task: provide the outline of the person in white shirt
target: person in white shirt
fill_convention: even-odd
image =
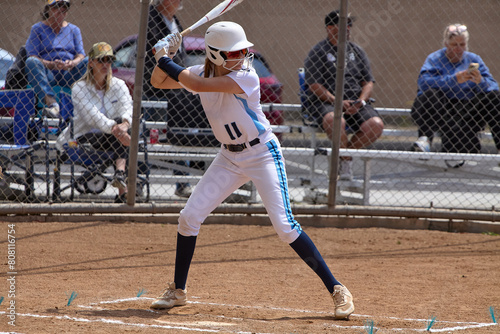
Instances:
[[[348,289],[335,279],[315,245],[294,218],[290,203],[285,165],[279,141],[273,132],[261,108],[259,78],[251,64],[254,56],[248,51],[253,44],[247,40],[245,32],[238,23],[223,21],[211,25],[205,33],[206,58],[205,64],[184,68],[171,60],[182,41],[181,34],[170,34],[155,45],[157,63],[150,82],[159,89],[177,89],[184,88],[200,96],[202,104],[215,136],[222,143],[220,151],[197,185],[180,214],[178,229],[174,280],[150,306],[155,309],[169,308],[186,304],[186,280],[201,225],[206,218],[226,197],[243,184],[251,180],[257,188],[274,228],[281,240],[289,244],[294,250],[320,277],[333,298],[336,319],[346,319],[354,310],[352,296]]]
[[[118,188],[119,192],[114,202],[121,203],[126,203],[127,186],[125,176],[126,161],[128,157],[128,148],[131,138],[129,132],[132,121],[133,104],[129,91],[124,81],[112,76],[112,64],[115,58],[112,48],[108,43],[102,42],[93,45],[88,54],[89,61],[86,74],[72,86],[72,102],[74,107],[73,124],[73,138],[69,126],[57,138],[57,148],[62,153],[70,142],[82,143],[89,142],[96,150],[112,152],[115,160],[115,173],[112,185]]]

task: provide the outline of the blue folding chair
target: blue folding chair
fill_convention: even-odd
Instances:
[[[48,141],[46,136],[45,138],[39,138],[39,133],[43,133],[42,127],[46,127],[46,123],[43,118],[35,118],[35,95],[33,89],[24,89],[20,90],[0,90],[0,107],[5,108],[14,108],[14,115],[13,119],[9,119],[10,124],[2,128],[8,130],[10,138],[5,142],[0,144],[0,163],[3,171],[5,182],[9,184],[13,183],[21,185],[25,188],[24,194],[27,201],[36,201],[35,190],[35,179],[42,179],[46,184],[46,200],[48,200],[50,188]],[[34,166],[35,162],[35,152],[41,149],[45,150],[45,175],[35,172]],[[18,177],[18,173],[13,172],[9,168],[11,165],[16,166],[24,172],[24,178]],[[35,133],[34,138],[29,137],[30,130]]]

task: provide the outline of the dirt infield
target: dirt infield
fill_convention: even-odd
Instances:
[[[280,241],[270,226],[207,225],[202,228],[188,281],[188,305],[167,311],[154,311],[148,308],[152,300],[173,276],[176,225],[168,224],[86,222],[82,223],[14,223],[0,223],[0,269],[2,276],[0,291],[0,332],[31,333],[361,333],[410,333],[421,332],[430,327],[431,331],[450,333],[500,333],[500,325],[492,323],[491,307],[497,320],[500,316],[500,236],[495,235],[373,228],[364,229],[304,228],[317,245],[334,274],[353,292],[356,309],[349,321],[335,321],[331,313],[333,302],[319,279],[296,255],[290,247]],[[15,248],[7,241],[15,235]]]

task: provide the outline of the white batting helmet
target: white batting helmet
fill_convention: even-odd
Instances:
[[[223,65],[226,59],[225,55],[220,51],[236,51],[246,49],[253,46],[254,44],[248,41],[245,33],[242,27],[237,23],[226,21],[222,21],[214,24],[208,28],[205,34],[205,43],[206,53],[211,62],[218,66]]]

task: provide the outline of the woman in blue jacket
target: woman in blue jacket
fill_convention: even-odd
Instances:
[[[466,26],[461,24],[453,24],[447,26],[444,32],[444,48],[430,54],[423,65],[418,78],[418,93],[413,105],[411,115],[419,127],[418,131],[419,139],[413,144],[416,151],[429,151],[435,132],[441,132],[443,151],[448,152],[471,153],[478,153],[481,149],[478,133],[483,130],[486,124],[491,129],[497,150],[500,152],[500,94],[498,85],[480,56],[468,51],[469,33]]]

